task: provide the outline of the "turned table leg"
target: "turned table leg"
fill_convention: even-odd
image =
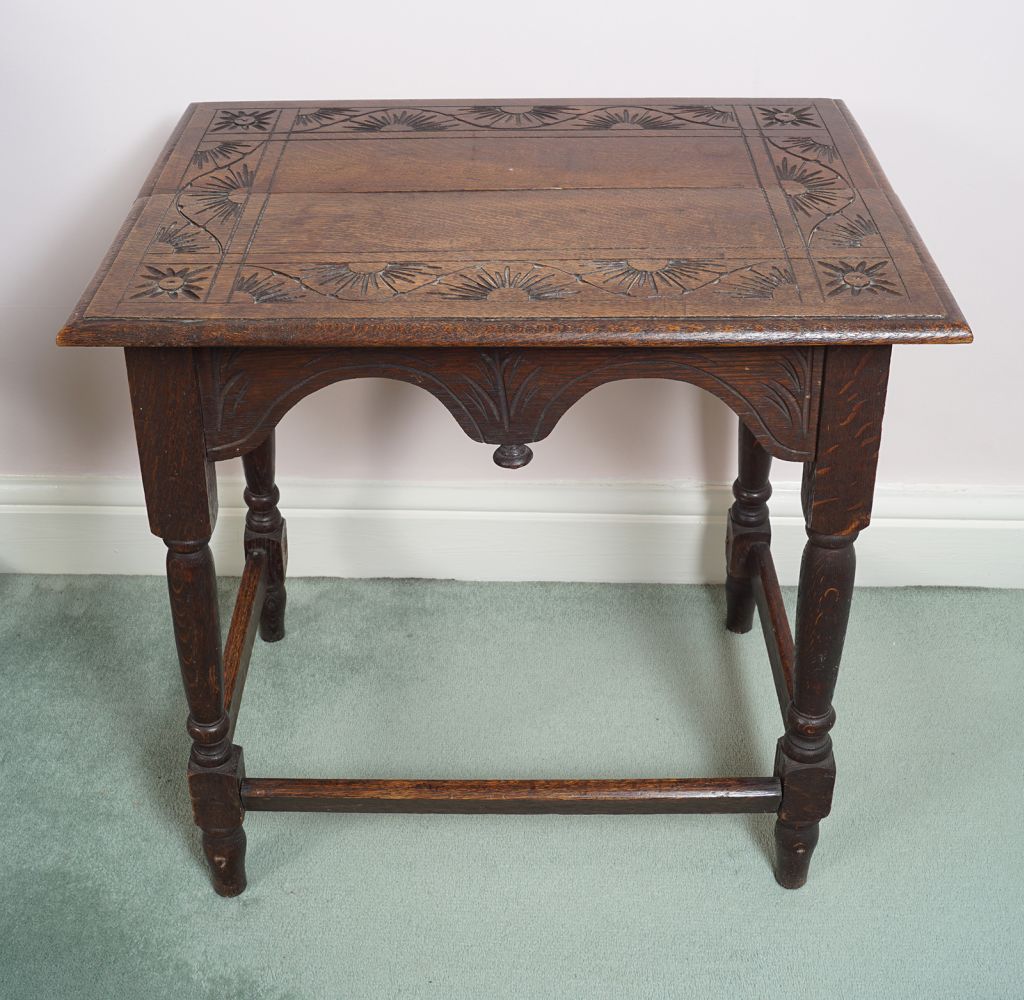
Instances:
[[[726,545],[727,576],[726,583],[726,627],[734,633],[747,633],[752,627],[755,604],[751,585],[748,555],[751,545],[757,542],[770,542],[769,512],[767,502],[772,492],[769,480],[772,458],[756,440],[744,423],[739,421],[738,476],[732,488],[735,501],[729,512]]]
[[[277,506],[280,496],[275,481],[275,434],[272,430],[263,443],[242,457],[247,486],[243,495],[248,508],[244,541],[246,553],[261,547],[267,554],[267,582],[266,597],[260,621],[260,635],[264,641],[273,642],[282,639],[285,633],[284,620],[286,601],[285,579],[287,560],[287,545],[286,524]]]
[[[830,733],[836,719],[832,704],[852,600],[856,562],[853,541],[869,522],[888,373],[889,351],[887,347],[830,349],[826,358],[816,459],[805,467],[802,496],[808,538],[801,563],[796,616],[793,692],[786,713],[786,730],[777,747],[775,773],[781,779],[783,794],[775,828],[776,879],[785,888],[798,888],[806,882],[811,857],[818,839],[819,822],[830,813],[836,770]]]
[[[216,892],[226,897],[240,894],[246,886],[244,863],[246,840],[242,825],[244,815],[238,790],[243,774],[240,748],[229,744],[230,723],[224,708],[221,639],[214,561],[206,539],[193,542],[168,542],[167,574],[177,650],[189,708],[187,730],[193,741],[188,768],[188,780],[195,820],[202,830],[202,842]]]
[[[805,883],[811,856],[817,842],[819,820],[829,813],[835,777],[835,765],[829,733],[836,719],[832,705],[852,598],[855,566],[854,541],[857,532],[847,536],[826,536],[809,531],[800,571],[795,640],[796,658],[794,693],[786,715],[786,732],[778,746],[775,771],[783,780],[784,800],[775,829],[778,882],[788,888],[797,888]]]
[[[229,742],[230,723],[224,705],[224,676],[214,560],[208,545],[217,518],[216,481],[212,464],[206,458],[200,396],[191,350],[145,348],[125,350],[142,476],[151,531],[163,539],[167,547],[167,576],[177,652],[189,710],[187,730],[192,739],[187,775],[195,822],[202,830],[202,842],[216,892],[224,896],[235,896],[245,889],[243,811],[240,788],[244,775],[241,749]]]

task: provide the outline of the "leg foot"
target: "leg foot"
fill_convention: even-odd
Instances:
[[[797,827],[777,821],[775,825],[774,834],[776,858],[775,867],[775,878],[779,885],[788,889],[798,889],[806,883],[811,857],[818,840],[819,830],[819,823],[815,822]]]
[[[245,868],[246,836],[241,827],[230,831],[220,832],[202,832],[202,845],[208,864],[214,889],[221,897],[233,897],[241,894],[247,886]]]
[[[280,641],[285,635],[284,621],[286,602],[286,591],[283,583],[268,587],[260,621],[260,638],[267,643]]]
[[[223,764],[214,768],[198,766],[193,757],[188,770],[189,785],[195,823],[202,829],[202,843],[215,891],[221,896],[237,896],[246,888],[245,864],[246,840],[243,828],[244,814],[240,796],[240,785],[245,776],[242,749],[232,745],[229,759]]]
[[[752,628],[755,608],[753,595],[749,579],[730,575],[726,578],[726,626],[729,631],[738,634],[748,633]]]

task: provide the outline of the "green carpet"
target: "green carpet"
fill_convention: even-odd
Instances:
[[[787,892],[773,882],[768,857],[772,817],[500,817],[249,814],[248,892],[224,901],[209,888],[184,785],[184,710],[162,580],[153,578],[0,576],[0,901],[0,997],[274,1000],[289,998],[894,998],[1018,998],[1024,996],[1024,761],[1020,725],[1024,688],[1024,591],[859,590],[837,700],[838,794],[803,891]],[[780,724],[762,639],[725,633],[720,587],[297,580],[290,583],[287,640],[255,649],[238,735],[251,776],[471,777],[768,775]],[[222,592],[228,620],[233,580]]]

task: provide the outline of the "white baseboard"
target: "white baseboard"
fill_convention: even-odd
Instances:
[[[428,484],[282,480],[282,507],[289,524],[290,574],[304,576],[453,578],[476,580],[557,580],[682,583],[720,582],[723,577],[724,516],[732,497],[726,485],[609,482]],[[883,487],[877,491],[873,524],[858,540],[858,584],[869,586],[930,585],[1024,587],[1024,488]],[[163,570],[164,545],[149,533],[139,484],[132,479],[96,478],[0,477],[0,572],[161,574]],[[804,537],[796,484],[778,484],[771,504],[776,560],[783,584],[794,584]],[[243,517],[240,482],[226,479],[220,483],[221,513],[213,545],[220,573],[240,573]]]

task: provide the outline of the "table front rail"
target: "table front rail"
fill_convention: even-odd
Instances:
[[[212,461],[243,455],[262,442],[287,411],[307,395],[336,382],[357,378],[390,378],[420,386],[441,401],[471,439],[501,446],[495,461],[516,468],[530,459],[525,444],[543,440],[573,404],[597,386],[618,380],[660,378],[690,383],[711,392],[735,411],[766,450],[783,460],[804,461],[813,458],[824,351],[817,347],[779,347],[775,348],[653,349],[374,349],[208,348],[195,351],[204,412],[207,454]]]

